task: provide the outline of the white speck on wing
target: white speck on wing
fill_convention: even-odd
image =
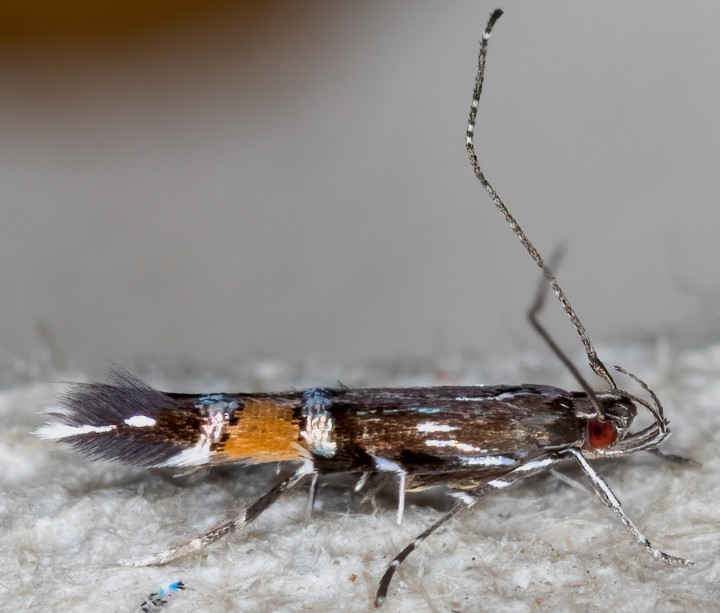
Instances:
[[[433,439],[425,441],[426,446],[431,447],[452,447],[461,451],[470,452],[480,452],[479,448],[473,446],[468,444],[462,443],[454,439],[450,440],[440,440]]]
[[[152,427],[156,425],[156,420],[152,418],[148,417],[144,415],[136,415],[131,417],[124,420],[125,424],[132,427]]]
[[[443,424],[439,424],[435,422],[424,422],[417,425],[417,430],[420,432],[449,432],[458,428],[456,427]]]

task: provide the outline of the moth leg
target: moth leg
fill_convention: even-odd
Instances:
[[[308,504],[306,514],[309,519],[312,516],[317,496],[318,489],[319,473],[315,472],[312,477],[309,492]]]
[[[402,519],[404,514],[405,502],[405,496],[406,472],[402,470],[399,474],[399,482],[398,486],[399,490],[398,495],[397,523],[399,526],[402,522]]]
[[[636,540],[654,557],[661,560],[667,564],[677,566],[689,566],[694,565],[691,561],[665,553],[653,546],[650,542],[638,529],[624,512],[619,501],[603,478],[594,470],[580,452],[575,449],[568,449],[563,452],[571,454],[579,464],[584,473],[588,478],[595,493],[602,502],[616,513],[622,523],[633,535]]]
[[[374,485],[364,494],[360,500],[360,504],[364,505],[370,502],[374,512],[378,512],[378,505],[376,499],[377,494],[382,490],[389,481],[388,476],[376,476],[379,474],[378,473],[369,473],[369,478],[365,480],[367,482],[370,478],[374,479]],[[361,484],[359,482],[354,491],[359,492],[361,488],[357,487]],[[362,484],[364,487],[365,483]]]
[[[357,493],[361,491],[365,486],[370,478],[374,473],[371,471],[364,471],[361,475],[353,490]]]
[[[307,475],[316,473],[311,461],[307,461],[286,478],[278,482],[267,492],[248,506],[242,514],[234,518],[221,523],[205,534],[186,543],[169,549],[160,553],[139,558],[119,561],[120,565],[135,567],[165,564],[173,560],[204,548],[237,529],[245,527],[260,515],[276,501],[281,495],[297,486]]]
[[[465,500],[455,503],[448,513],[442,517],[420,534],[397,555],[389,565],[379,583],[374,603],[375,608],[380,607],[387,595],[388,588],[397,569],[402,562],[429,536],[448,521],[455,516],[458,512],[471,506],[475,503],[477,499],[473,499],[471,505]]]
[[[701,464],[693,459],[666,452],[663,450],[657,448],[648,449],[648,452],[653,454],[664,460],[674,464],[696,468],[700,468]]]
[[[370,489],[366,491],[361,501],[363,504],[369,501],[375,497],[390,481],[390,477],[383,475],[376,478],[374,485]],[[356,491],[360,491],[360,488],[356,485]],[[365,484],[363,482],[363,487]]]
[[[407,472],[398,462],[379,456],[373,456],[376,471],[382,473],[397,475],[399,481],[398,486],[398,498],[397,523],[401,525],[404,512],[405,504],[406,480]]]
[[[397,524],[400,525],[404,514],[406,489],[406,477],[407,473],[403,471],[396,472],[399,477],[398,492]],[[387,476],[383,476],[378,479],[376,484],[365,494],[361,500],[361,504],[371,501],[374,509],[378,509],[375,502],[375,497],[387,484],[391,478]],[[357,493],[365,486],[370,476],[376,473],[364,473],[354,488]]]
[[[543,471],[562,459],[554,455],[550,455],[529,461],[519,466],[505,476],[487,482],[473,489],[466,491],[458,491],[451,494],[459,501],[442,517],[420,534],[397,555],[389,565],[379,583],[374,604],[376,608],[380,606],[386,597],[389,586],[398,567],[424,540],[459,512],[472,507],[485,495],[492,492],[506,487],[533,474]]]

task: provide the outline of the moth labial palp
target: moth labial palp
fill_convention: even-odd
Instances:
[[[229,463],[246,465],[276,463],[282,468],[275,483],[238,516],[227,520],[200,537],[160,553],[125,562],[132,566],[163,564],[196,551],[249,524],[282,496],[302,483],[310,481],[309,511],[314,503],[319,477],[335,473],[356,473],[358,492],[373,477],[396,480],[399,488],[397,519],[402,520],[406,493],[445,485],[455,500],[450,510],[403,548],[383,573],[375,598],[376,607],[383,603],[397,567],[428,537],[462,511],[474,507],[484,496],[511,486],[533,475],[552,471],[560,463],[574,461],[588,479],[593,491],[650,554],[673,566],[691,563],[657,549],[628,518],[610,487],[589,463],[594,459],[623,457],[641,451],[657,452],[669,432],[662,405],[648,385],[618,365],[612,369],[635,380],[650,400],[618,388],[607,366],[599,358],[583,326],[553,273],[488,181],[479,165],[474,146],[476,116],[484,79],[488,40],[501,11],[494,11],[481,38],[476,79],[466,134],[466,145],[473,171],[511,228],[545,277],[528,315],[531,324],[578,382],[581,392],[544,385],[449,386],[351,389],[344,387],[273,393],[183,394],[157,391],[125,372],[112,370],[109,383],[73,384],[59,406],[49,410],[51,422],[37,430],[40,437],[60,440],[92,457],[145,466],[192,469]],[[594,391],[544,328],[538,317],[548,289],[552,289],[583,343],[590,367],[610,388],[604,391]],[[630,431],[639,406],[648,411],[654,423],[640,430]]]

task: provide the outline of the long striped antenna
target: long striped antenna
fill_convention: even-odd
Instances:
[[[491,15],[483,34],[478,57],[478,67],[466,135],[466,147],[474,173],[530,256],[542,270],[549,284],[573,325],[585,349],[590,368],[614,390],[619,389],[608,369],[598,356],[590,339],[582,323],[558,282],[551,268],[546,263],[485,176],[480,166],[475,152],[474,137],[478,107],[484,79],[488,42],[494,25],[504,12],[497,8]],[[548,340],[549,336],[535,317],[539,308],[531,309],[530,318],[532,323],[562,361],[567,364],[568,360],[554,343]],[[595,394],[573,367],[571,371],[590,398],[600,418],[604,418],[603,412]],[[535,303],[542,304],[542,295]]]

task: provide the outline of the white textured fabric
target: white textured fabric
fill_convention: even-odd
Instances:
[[[55,403],[61,384],[33,383],[6,388],[0,396],[0,611],[134,611],[157,586],[180,578],[188,588],[168,604],[166,611],[365,611],[371,609],[377,583],[394,555],[450,506],[447,497],[437,494],[408,495],[403,525],[395,525],[396,495],[391,488],[365,505],[345,482],[322,481],[315,513],[309,520],[305,518],[306,489],[288,494],[247,529],[166,567],[124,568],[114,565],[118,559],[142,556],[188,540],[235,513],[269,486],[275,475],[269,468],[216,470],[199,478],[172,480],[160,472],[88,460],[52,441],[36,439],[30,432],[42,423],[41,408]],[[720,436],[720,346],[689,350],[653,347],[604,348],[600,355],[641,374],[663,399],[673,434],[664,448],[702,462],[702,468],[678,467],[647,454],[595,464],[640,529],[661,549],[695,560],[694,568],[669,568],[650,557],[588,489],[579,471],[569,466],[559,477],[548,474],[494,494],[432,536],[400,567],[382,610],[387,612],[458,611],[717,611],[720,592],[720,461],[717,453]],[[268,391],[341,381],[350,385],[418,385],[537,382],[575,387],[545,356],[491,363],[450,360],[430,365],[372,365],[362,368],[295,367],[266,363],[243,367],[231,378],[149,376],[148,384],[180,391]]]

